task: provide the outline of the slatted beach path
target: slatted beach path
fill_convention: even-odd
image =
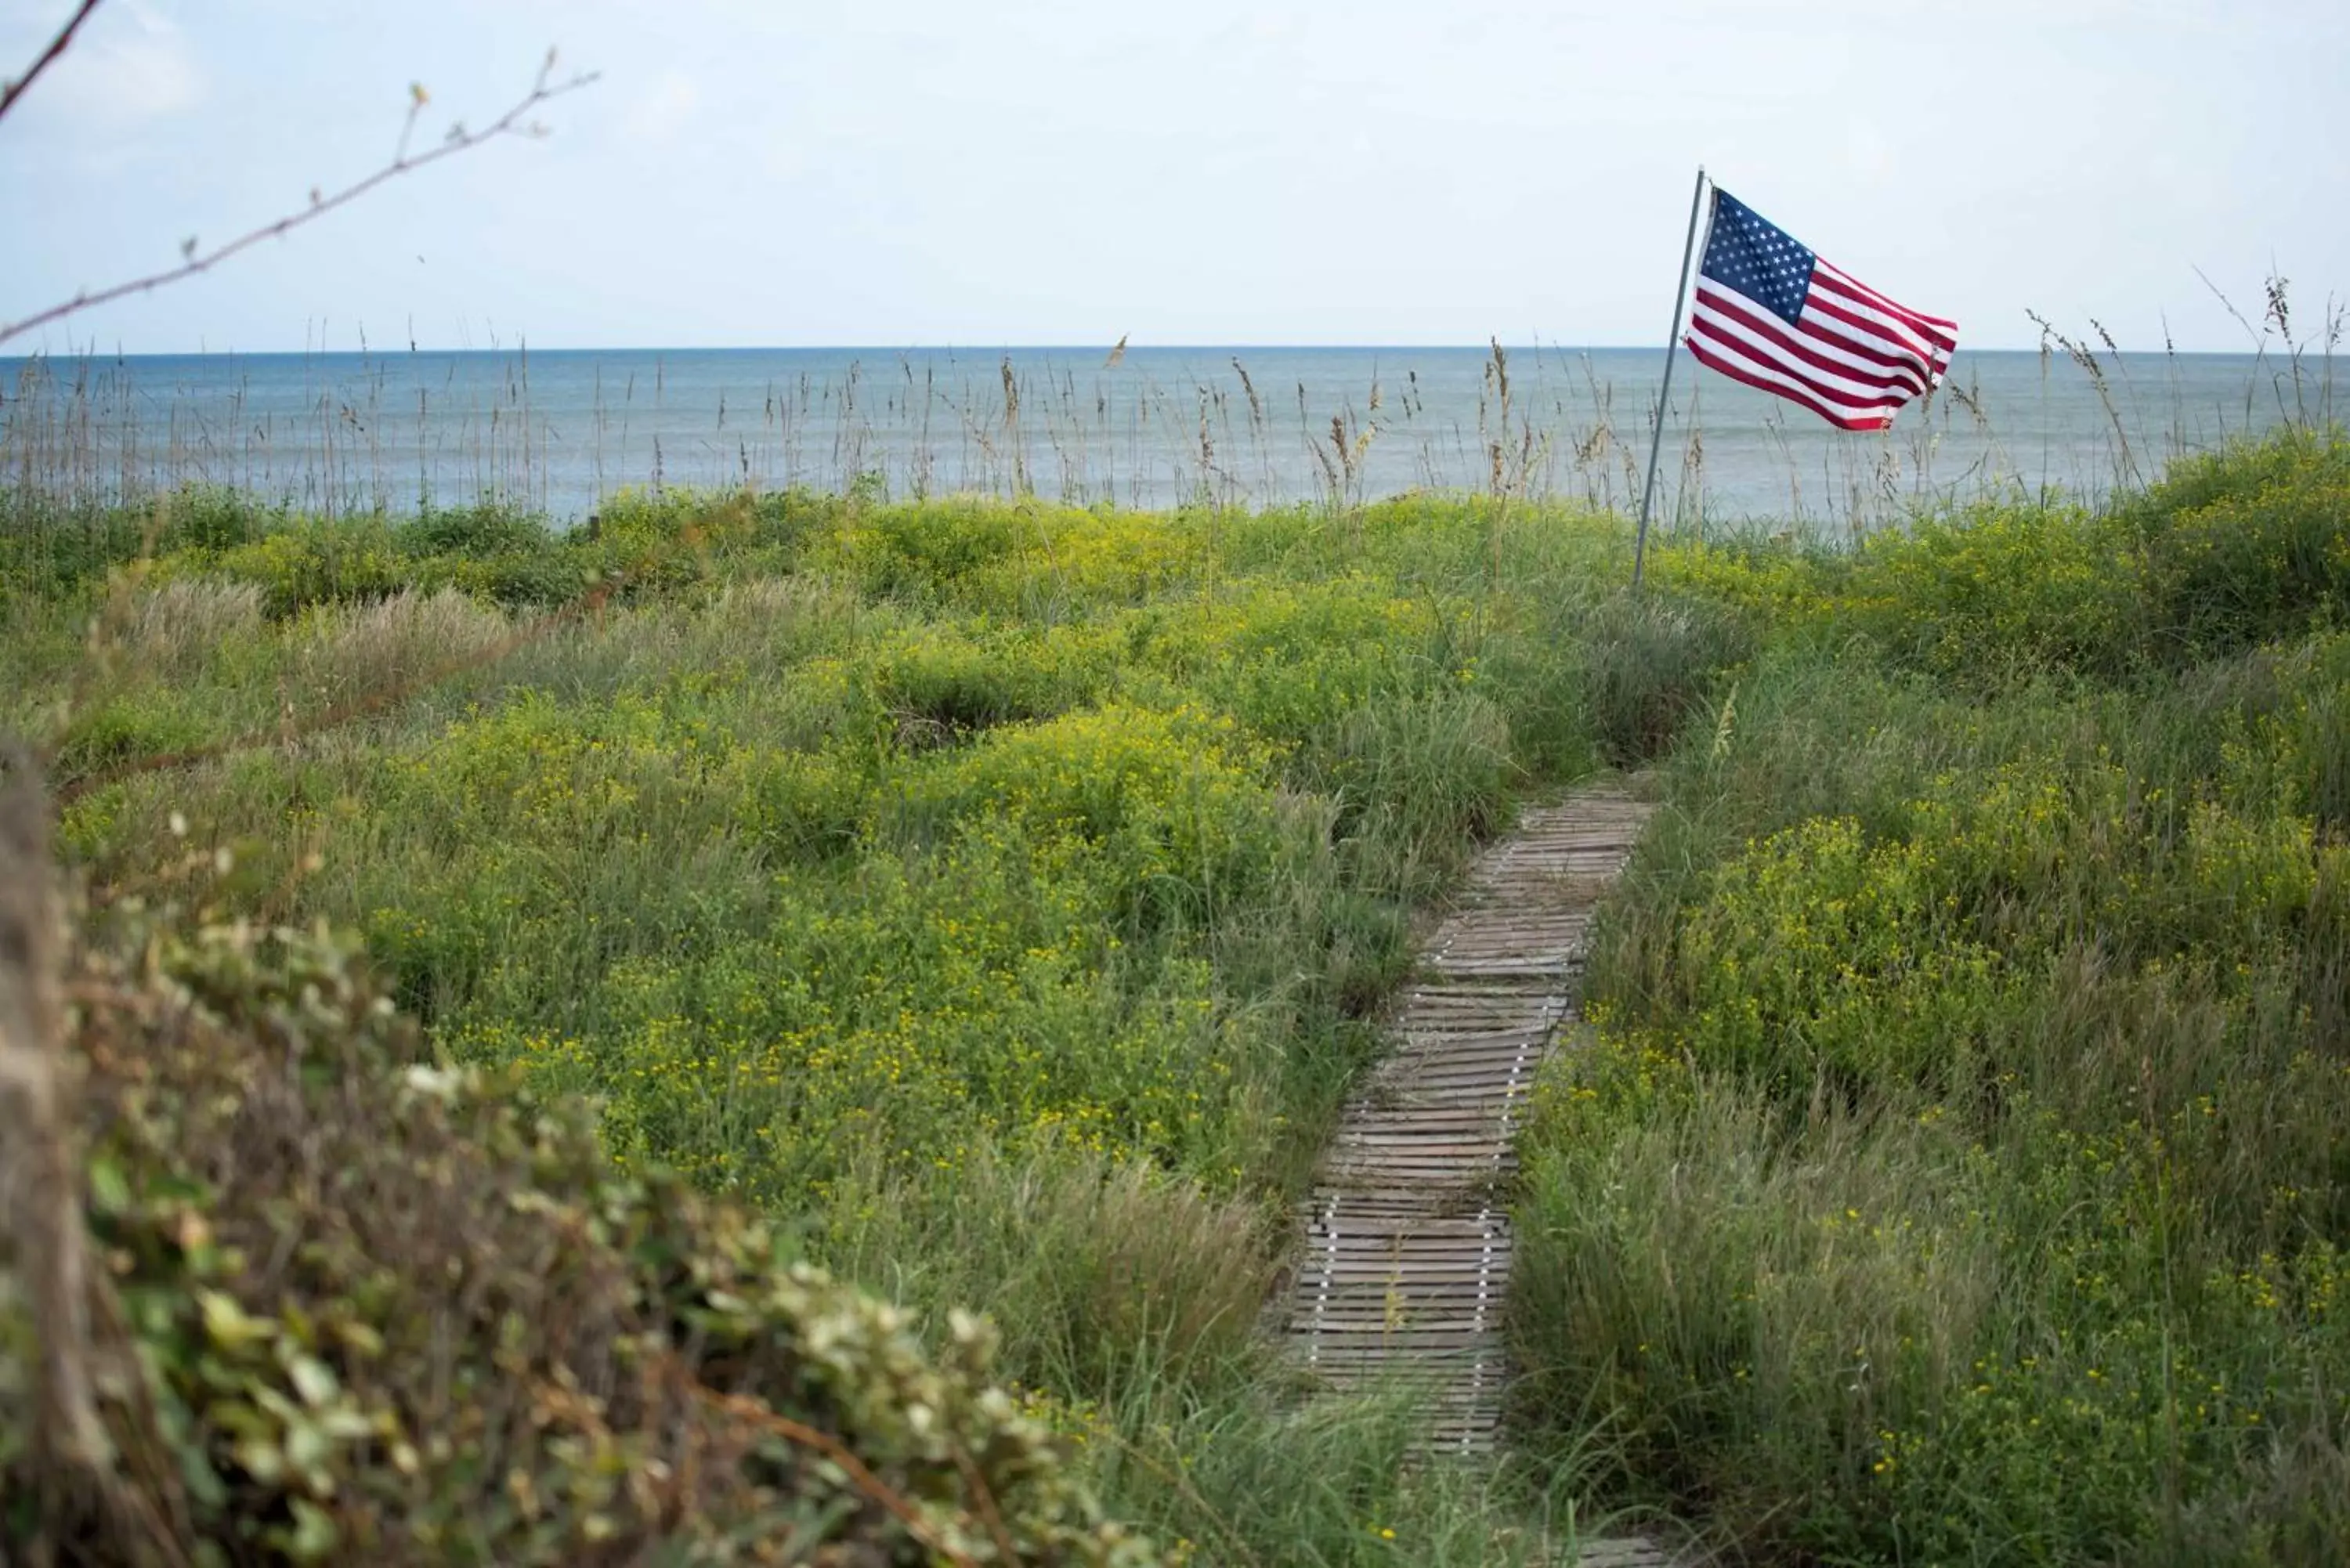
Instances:
[[[1623,867],[1652,808],[1614,789],[1593,788],[1525,815],[1515,832],[1490,847],[1472,867],[1461,899],[1424,949],[1419,972],[1390,1030],[1394,1049],[1347,1109],[1317,1172],[1287,1324],[1293,1347],[1303,1365],[1340,1388],[1399,1376],[1424,1382],[1431,1451],[1469,1457],[1490,1453],[1496,1440],[1504,1372],[1500,1315],[1513,1252],[1503,1185],[1513,1170],[1513,1139],[1540,1062],[1577,1010],[1589,923],[1604,890]],[[1667,1561],[1642,1542],[1592,1542],[1585,1562],[1621,1568]]]

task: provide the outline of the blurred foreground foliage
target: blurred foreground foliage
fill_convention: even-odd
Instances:
[[[903,1314],[798,1261],[777,1228],[658,1168],[615,1169],[580,1103],[536,1094],[522,1077],[436,1060],[343,942],[328,934],[120,909],[95,919],[69,970],[89,1234],[102,1285],[95,1301],[108,1480],[140,1498],[140,1535],[105,1534],[88,1477],[61,1460],[33,1421],[26,1293],[0,1273],[0,1486],[9,1500],[0,1541],[46,1544],[61,1561],[234,1563],[1035,1563],[1138,1565],[1163,1561],[1145,1541],[1100,1517],[1059,1438],[991,1379],[992,1330],[963,1314],[926,1346]]]

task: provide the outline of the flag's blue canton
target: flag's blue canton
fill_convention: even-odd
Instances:
[[[1814,259],[1813,253],[1729,194],[1717,189],[1715,213],[1700,272],[1763,306],[1793,325],[1798,320],[1810,286]]]

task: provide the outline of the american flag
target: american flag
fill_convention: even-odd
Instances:
[[[1725,375],[1803,405],[1840,428],[1859,431],[1887,429],[1898,407],[1942,381],[1956,341],[1957,324],[1902,306],[1825,262],[1718,187],[1686,343],[1694,358]]]

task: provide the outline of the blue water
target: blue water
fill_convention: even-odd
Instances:
[[[0,469],[13,482],[116,499],[186,483],[228,483],[330,513],[461,504],[492,493],[565,519],[584,516],[622,487],[806,485],[900,496],[967,491],[1163,507],[1204,497],[1244,504],[1376,497],[1421,487],[1509,491],[1617,506],[1638,505],[1662,351],[1544,346],[1509,350],[1501,368],[1483,348],[1130,348],[1113,365],[1101,350],[775,349],[164,356],[0,363]],[[1677,359],[1665,429],[1658,504],[1663,518],[1869,520],[1933,499],[2063,491],[2090,495],[2150,477],[2170,457],[2292,416],[2331,417],[2332,368],[2235,355],[2103,355],[2097,380],[2064,354],[1960,352],[1945,391],[1908,408],[1885,434],[1840,433],[1804,411]]]

